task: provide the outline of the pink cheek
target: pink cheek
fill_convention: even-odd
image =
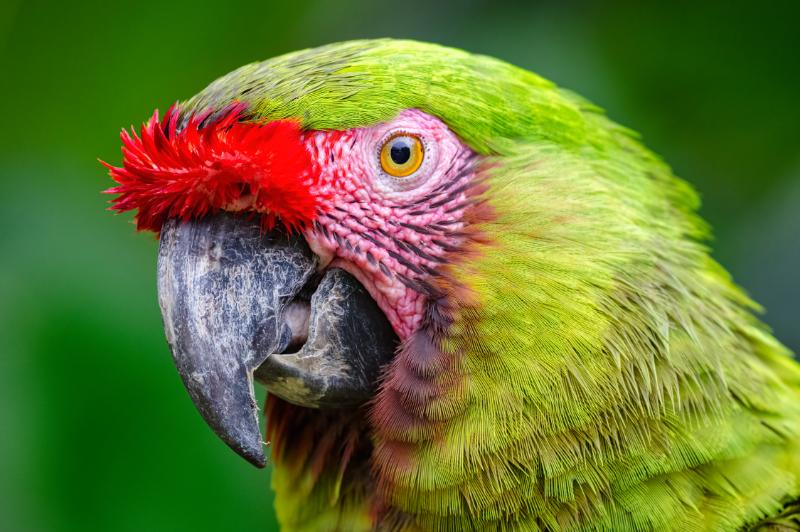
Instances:
[[[374,205],[373,210],[377,215],[383,219],[392,219],[394,214],[391,208],[380,205]]]
[[[431,242],[432,237],[388,221],[405,222],[423,227],[431,224],[460,218],[461,212],[444,212],[454,202],[411,215],[413,208],[392,205],[404,205],[429,193],[435,182],[419,190],[385,194],[372,175],[376,170],[371,159],[375,154],[359,147],[377,134],[376,143],[383,133],[357,130],[337,137],[328,136],[329,143],[321,142],[316,145],[317,160],[322,168],[322,176],[318,187],[328,193],[329,199],[321,209],[330,214],[319,219],[332,238],[309,231],[306,236],[313,251],[321,257],[322,267],[341,267],[357,277],[378,304],[401,337],[406,337],[419,327],[424,315],[425,297],[410,289],[395,275],[385,275],[386,268],[399,274],[412,275],[383,248],[387,244],[379,234],[390,235],[392,239],[417,246],[426,252],[437,249],[437,245]],[[411,123],[419,127],[421,121],[428,137],[438,144],[439,160],[448,160],[458,155],[464,148],[441,123],[425,124],[426,116],[421,118],[415,116]],[[383,243],[378,247],[363,236],[366,231]],[[447,229],[454,231],[460,230],[462,224],[452,224]],[[430,176],[436,181],[447,177],[438,174]]]
[[[417,245],[421,243],[421,237],[417,232],[405,229],[403,229],[397,233],[399,233],[399,239]]]
[[[414,292],[406,291],[406,297],[400,300],[395,308],[400,322],[402,323],[401,327],[409,332],[415,330],[420,324],[423,313],[423,298]]]
[[[349,206],[350,215],[362,221],[362,225],[366,221],[368,221],[367,215],[369,213],[362,208],[363,202],[355,202]]]
[[[319,270],[326,268],[335,258],[335,249],[330,246],[326,239],[310,231],[307,231],[304,236],[312,252],[320,258]]]
[[[361,202],[368,202],[370,199],[369,195],[366,189],[362,187],[356,190],[354,194],[355,199]]]
[[[371,218],[367,218],[365,217],[362,222],[363,226],[367,227],[366,228],[374,230],[381,226],[381,224],[377,221]]]
[[[381,293],[392,306],[397,303],[403,295],[403,289],[399,286],[383,276],[377,275],[374,281],[375,287],[379,289]]]
[[[345,191],[353,197],[357,197],[360,190],[360,186],[353,181],[348,179],[343,183],[343,187]]]

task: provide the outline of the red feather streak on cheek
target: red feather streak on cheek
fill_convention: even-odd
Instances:
[[[222,210],[237,212],[256,212],[265,215],[265,225],[272,226],[277,218],[290,229],[300,229],[313,222],[319,202],[315,188],[318,170],[303,141],[300,123],[294,120],[278,120],[265,123],[242,122],[245,105],[233,104],[211,119],[209,112],[192,116],[182,129],[178,132],[179,110],[173,105],[161,121],[157,112],[142,126],[139,134],[133,129],[121,133],[123,157],[122,167],[115,167],[103,162],[118,185],[104,192],[117,195],[110,208],[119,212],[137,210],[137,229],[158,232],[166,219],[176,217],[186,220]]]

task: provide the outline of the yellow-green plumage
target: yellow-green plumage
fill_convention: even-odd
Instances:
[[[447,271],[466,288],[450,293],[453,321],[439,347],[456,361],[435,378],[459,383],[417,409],[418,416],[437,421],[436,435],[423,431],[404,436],[411,465],[374,461],[368,453],[387,445],[385,433],[361,418],[362,450],[342,472],[337,463],[316,471],[304,456],[277,461],[273,478],[279,515],[288,529],[357,529],[371,526],[370,516],[383,515],[385,527],[432,529],[735,530],[779,514],[783,506],[800,497],[800,367],[752,314],[757,308],[707,254],[708,229],[696,214],[698,196],[628,131],[610,121],[596,107],[538,77],[497,60],[437,46],[404,41],[379,40],[344,43],[293,54],[245,67],[221,79],[184,105],[185,111],[219,108],[234,100],[247,102],[256,118],[296,117],[312,129],[345,129],[389,120],[404,108],[417,108],[441,118],[484,159],[488,190],[483,194],[495,213],[477,225],[483,238]]]
[[[511,523],[524,514],[530,528],[681,529],[733,529],[775,511],[800,493],[800,440],[798,436],[800,371],[789,355],[747,311],[752,305],[695,239],[706,231],[692,212],[697,202],[694,193],[625,133],[590,111],[585,120],[605,139],[601,150],[568,151],[548,143],[510,145],[492,174],[490,195],[498,217],[485,225],[495,244],[479,260],[456,266],[457,272],[480,296],[463,310],[448,346],[463,354],[467,383],[463,419],[448,431],[448,448],[428,446],[423,468],[436,483],[440,470],[461,471],[461,483],[448,494],[453,502],[459,497],[483,519]],[[427,495],[433,505],[442,504],[447,488]],[[474,467],[458,466],[468,456]]]

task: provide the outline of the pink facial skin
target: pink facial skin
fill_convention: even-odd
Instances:
[[[180,109],[173,106],[160,121],[157,111],[138,133],[123,131],[123,164],[119,168],[106,164],[117,186],[105,191],[115,195],[112,208],[120,212],[137,210],[137,228],[158,233],[166,218],[176,217],[186,220],[219,211],[259,213],[266,228],[278,219],[291,229],[302,228],[308,243],[321,259],[320,267],[337,266],[353,274],[371,294],[403,340],[419,329],[426,301],[437,302],[444,296],[441,266],[447,262],[447,254],[460,251],[466,235],[465,219],[476,205],[474,155],[441,120],[418,110],[405,110],[388,123],[344,131],[302,131],[299,121],[279,120],[263,124],[240,120],[247,106],[233,103],[208,120],[212,111],[191,116],[180,128]],[[397,133],[419,137],[425,149],[422,165],[413,174],[400,178],[384,173],[379,160],[384,142]]]
[[[442,297],[435,285],[447,253],[457,250],[463,241],[464,215],[470,204],[467,192],[474,180],[474,154],[442,121],[420,110],[404,110],[392,121],[371,127],[340,131],[317,131],[306,133],[303,140],[321,172],[311,193],[321,199],[316,220],[303,232],[311,248],[321,258],[321,267],[339,267],[354,275],[366,288],[385,314],[401,339],[406,339],[420,327],[426,299]],[[420,168],[408,177],[396,178],[382,171],[379,154],[383,143],[395,133],[416,135],[424,144],[424,159]]]

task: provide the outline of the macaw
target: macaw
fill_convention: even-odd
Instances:
[[[285,530],[722,530],[797,526],[800,506],[800,366],[756,316],[759,309],[708,254],[709,226],[698,216],[698,194],[640,142],[634,132],[611,121],[596,105],[530,72],[489,57],[426,43],[384,39],[336,43],[243,66],[122,136],[123,158],[120,166],[109,165],[113,210],[136,211],[136,227],[159,235],[158,294],[167,341],[186,388],[207,424],[235,451],[258,467],[266,465],[268,445],[277,517]],[[260,431],[253,381],[266,385],[265,434]]]

